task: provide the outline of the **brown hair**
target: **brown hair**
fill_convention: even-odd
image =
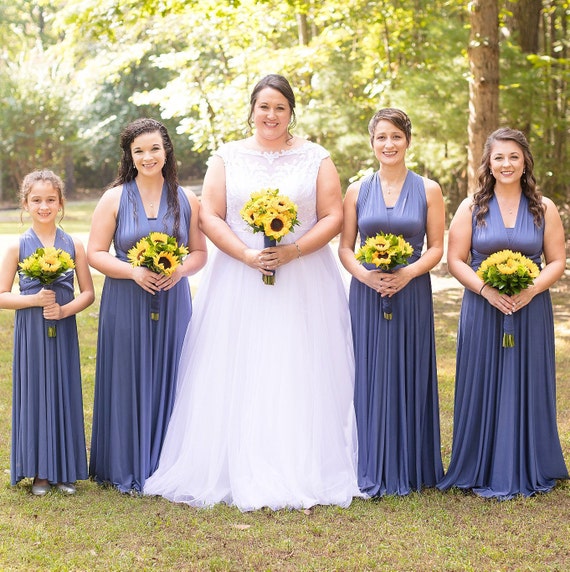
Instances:
[[[64,205],[65,201],[64,184],[61,178],[52,171],[47,169],[35,170],[24,177],[20,189],[20,202],[22,207],[27,203],[28,197],[34,184],[41,181],[51,183],[53,187],[57,192],[61,206],[62,212],[59,222],[60,223],[64,216]],[[22,212],[20,217],[23,223]]]
[[[370,136],[370,143],[373,145],[374,132],[378,123],[382,120],[386,120],[390,122],[404,133],[408,144],[409,145],[411,141],[412,131],[412,124],[408,115],[402,110],[395,108],[383,108],[376,112],[369,122],[368,129]]]
[[[120,134],[120,145],[122,152],[118,173],[115,179],[107,188],[118,186],[134,180],[138,173],[133,160],[131,150],[131,145],[138,136],[149,133],[160,133],[165,151],[166,157],[162,172],[167,188],[167,199],[168,209],[167,214],[172,213],[174,220],[174,234],[178,235],[180,223],[180,209],[178,193],[179,182],[173,144],[166,128],[161,122],[150,118],[140,118],[128,124]],[[135,208],[136,217],[136,203],[132,197]]]
[[[537,190],[535,177],[533,172],[534,161],[529,144],[524,134],[520,130],[505,127],[496,130],[486,140],[480,165],[477,172],[478,180],[478,186],[473,198],[474,211],[476,215],[477,226],[485,225],[484,218],[489,209],[488,203],[494,194],[495,180],[490,168],[490,159],[493,146],[497,141],[514,141],[521,149],[524,160],[524,170],[520,181],[523,194],[528,198],[529,210],[533,216],[535,226],[542,226],[544,218],[544,206],[542,202],[542,194]]]
[[[284,76],[277,74],[269,74],[260,80],[255,86],[250,97],[250,109],[247,122],[250,127],[252,127],[252,119],[256,102],[260,91],[266,88],[271,88],[280,92],[286,99],[288,101],[291,113],[291,118],[288,130],[290,139],[293,135],[289,132],[289,128],[293,128],[296,124],[295,107],[296,106],[294,93],[290,84]]]

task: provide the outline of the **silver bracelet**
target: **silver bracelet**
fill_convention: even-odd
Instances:
[[[301,250],[298,244],[296,243],[298,242],[295,242],[293,243],[297,250],[298,254],[298,258],[302,257],[301,256]]]

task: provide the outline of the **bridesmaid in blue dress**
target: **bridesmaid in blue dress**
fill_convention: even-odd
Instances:
[[[206,260],[205,238],[198,228],[199,203],[196,196],[178,185],[176,164],[172,143],[166,129],[160,122],[150,119],[139,119],[128,125],[121,135],[122,157],[117,178],[101,198],[94,212],[87,252],[89,264],[106,276],[102,294],[99,321],[91,454],[89,472],[98,483],[110,483],[122,492],[141,491],[147,478],[156,468],[174,397],[179,354],[191,314],[191,298],[187,277],[202,269]],[[186,259],[169,277],[155,273],[144,267],[134,267],[127,261],[127,251],[151,231],[158,231],[174,236],[190,250]],[[159,314],[158,320],[151,319],[151,309]],[[113,242],[114,253],[109,252]]]
[[[440,186],[435,182],[407,170],[405,156],[411,140],[411,121],[401,109],[385,108],[376,113],[369,123],[370,143],[380,166],[377,172],[349,186],[344,203],[344,224],[338,253],[344,266],[352,275],[349,298],[356,364],[355,401],[358,436],[358,477],[360,490],[368,496],[405,495],[424,486],[434,486],[443,474],[440,449],[439,414],[432,292],[429,272],[442,258],[444,235],[444,204]],[[378,270],[375,266],[357,263],[354,252],[356,238],[360,234],[360,244],[381,231],[401,235],[414,247],[408,264],[388,273]],[[392,320],[384,319],[382,305],[387,297],[392,304]]]
[[[8,247],[0,268],[0,308],[16,309],[14,335],[12,426],[11,484],[15,485],[24,478],[33,478],[32,493],[38,496],[46,495],[53,485],[66,494],[75,494],[75,481],[87,478],[87,465],[83,410],[79,347],[75,315],[94,302],[94,289],[84,249],[81,243],[56,226],[56,221],[64,208],[63,184],[60,178],[50,170],[38,170],[27,175],[22,183],[21,196],[22,205],[32,218],[32,227],[25,232],[18,241]],[[68,253],[74,261],[75,269],[61,274],[48,286],[43,286],[39,279],[29,277],[19,270],[19,264],[39,248],[54,247]],[[19,278],[19,293],[11,292],[16,272]],[[74,297],[74,280],[76,276],[80,292]],[[55,327],[55,336],[48,336],[48,323],[50,328]]]
[[[465,287],[458,330],[453,445],[450,465],[446,476],[437,486],[443,490],[453,486],[472,490],[480,496],[502,499],[548,491],[554,487],[556,479],[568,478],[557,429],[556,417],[554,328],[552,305],[548,289],[562,276],[566,263],[563,225],[555,204],[537,191],[533,168],[534,163],[526,137],[519,131],[503,127],[493,133],[486,142],[478,175],[479,186],[476,193],[461,204],[450,227],[448,257],[449,270]],[[507,296],[483,282],[475,273],[482,261],[491,254],[505,249],[521,252],[541,267],[541,260],[546,261],[533,285],[513,296]],[[508,314],[514,325],[515,347],[502,347],[504,319]]]

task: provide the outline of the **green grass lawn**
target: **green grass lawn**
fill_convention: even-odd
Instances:
[[[30,495],[29,481],[12,488],[9,482],[11,400],[11,374],[13,311],[0,311],[0,504],[0,570],[74,570],[97,571],[127,570],[292,571],[328,570],[343,571],[390,570],[412,571],[435,570],[570,570],[570,483],[562,482],[550,494],[504,502],[485,500],[457,491],[443,493],[432,490],[402,498],[387,497],[377,501],[355,500],[350,508],[318,507],[310,511],[259,511],[243,514],[236,509],[223,506],[201,510],[171,503],[163,499],[131,497],[87,481],[78,483],[78,494],[71,498],[55,491],[42,498]],[[462,290],[450,289],[435,294],[443,457],[447,465],[451,449],[456,324]],[[552,290],[557,328],[558,406],[559,429],[566,461],[570,466],[570,304],[567,279]],[[78,316],[82,357],[86,434],[89,442],[91,428],[98,301]],[[68,232],[87,232],[92,203],[70,205],[64,226]],[[21,233],[18,212],[0,212],[0,233]],[[103,279],[95,275],[96,290],[99,295]]]

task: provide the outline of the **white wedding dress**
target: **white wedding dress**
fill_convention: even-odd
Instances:
[[[215,249],[203,276],[194,304],[194,311],[182,351],[175,403],[157,470],[146,482],[144,493],[203,508],[222,502],[246,511],[261,508],[307,508],[318,504],[348,506],[358,493],[356,473],[356,429],[353,402],[354,363],[346,292],[333,253],[328,245],[317,252],[301,257],[278,269],[274,286],[265,285],[259,272]],[[300,226],[282,239],[282,244],[293,243],[316,223],[316,179],[320,164],[329,153],[318,145],[308,142],[300,147],[278,153],[262,153],[246,149],[240,141],[223,145],[217,152],[225,162],[227,186],[227,223],[242,241],[254,248],[263,248],[263,234],[254,234],[238,214],[252,192],[275,187],[297,204]]]

